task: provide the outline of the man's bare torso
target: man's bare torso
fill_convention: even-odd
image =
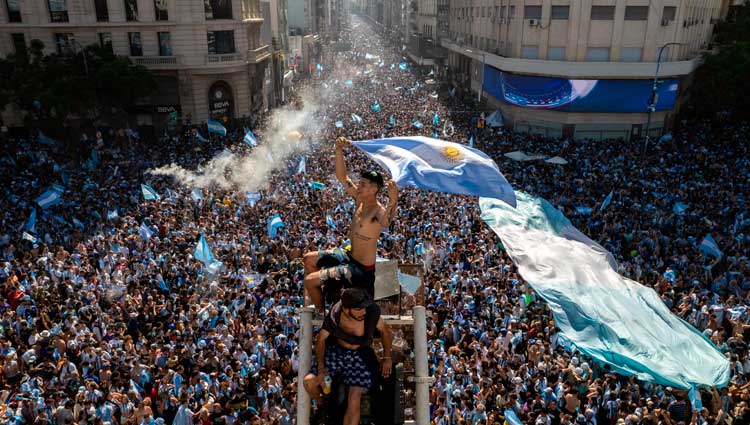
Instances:
[[[362,203],[358,203],[352,220],[352,224],[350,232],[351,252],[352,257],[358,262],[366,266],[374,265],[376,261],[377,248],[377,244],[382,228],[380,220],[385,211],[384,207],[378,202],[373,205],[367,206]]]

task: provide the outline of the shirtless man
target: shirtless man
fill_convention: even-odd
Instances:
[[[351,252],[346,252],[338,247],[332,250],[307,252],[304,256],[305,274],[304,285],[313,303],[319,311],[324,313],[324,300],[322,286],[328,281],[343,280],[346,287],[352,286],[365,288],[372,298],[374,294],[375,270],[377,243],[382,230],[389,227],[395,215],[398,201],[398,188],[394,180],[388,181],[388,205],[384,207],[377,201],[377,194],[384,184],[382,174],[377,171],[364,171],[356,185],[348,176],[343,154],[345,148],[352,143],[342,136],[336,139],[336,151],[335,168],[337,180],[345,187],[346,193],[355,198],[356,207],[350,230]]]
[[[321,392],[325,385],[325,376],[340,376],[344,385],[349,386],[349,391],[343,425],[359,425],[361,397],[365,389],[373,387],[376,362],[375,354],[371,346],[376,329],[381,335],[383,348],[383,360],[379,370],[384,378],[389,378],[392,368],[392,335],[390,329],[380,315],[380,308],[373,303],[370,295],[362,288],[349,288],[342,291],[341,300],[332,306],[331,310],[324,320],[322,328],[318,334],[315,346],[317,365],[304,379],[303,383],[306,390],[320,405],[321,399]]]

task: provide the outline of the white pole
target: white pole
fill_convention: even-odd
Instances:
[[[415,377],[413,378],[416,388],[416,425],[429,425],[430,419],[429,388],[434,379],[428,376],[428,361],[427,344],[426,321],[426,311],[424,306],[416,306],[413,308],[414,330]]]
[[[298,371],[297,408],[297,425],[310,425],[310,397],[304,387],[303,382],[304,378],[309,372],[311,367],[312,347],[312,336],[313,332],[312,317],[314,309],[309,307],[304,307],[299,310],[300,318],[299,366]]]

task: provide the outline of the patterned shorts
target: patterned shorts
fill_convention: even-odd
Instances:
[[[339,285],[343,285],[344,288],[349,287],[361,287],[368,291],[371,296],[374,296],[375,266],[366,267],[353,260],[347,252],[339,248],[325,251],[319,251],[319,258],[316,266],[321,267],[320,274],[320,279],[323,286],[327,285],[337,291],[342,289]]]
[[[372,350],[367,348],[355,350],[345,348],[337,344],[331,344],[326,347],[324,359],[325,366],[332,377],[341,377],[343,385],[367,388],[373,387],[373,376],[371,370],[368,366],[366,350]],[[313,364],[311,372],[317,375],[317,364]]]

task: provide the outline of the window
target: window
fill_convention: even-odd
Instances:
[[[130,56],[143,56],[142,44],[141,37],[141,32],[129,32],[128,35],[130,50]]]
[[[232,19],[232,5],[231,0],[204,0],[204,7],[205,17],[207,20],[216,19]]]
[[[138,21],[138,9],[137,0],[124,0],[124,3],[126,15],[126,21]]]
[[[112,44],[112,40],[111,33],[107,32],[98,33],[99,46],[103,49],[108,50],[111,54],[113,51]]]
[[[500,11],[500,18],[503,19],[505,18],[506,14],[506,6],[501,6]]]
[[[525,6],[524,9],[524,19],[535,19],[540,20],[542,15],[542,7],[540,6]]]
[[[20,7],[20,0],[6,0],[6,4],[8,13],[8,18],[9,22],[22,22]]]
[[[66,0],[48,0],[48,5],[50,14],[50,18],[51,22],[68,22],[67,4]]]
[[[610,47],[588,47],[585,58],[586,61],[595,62],[605,62],[609,61]]]
[[[72,33],[56,33],[54,35],[56,47],[58,54],[69,54],[73,53],[73,49],[74,43],[73,44],[74,36]]]
[[[648,17],[648,12],[649,6],[626,6],[625,11],[625,20],[636,21],[646,21]]]
[[[14,50],[17,55],[24,55],[26,52],[25,34],[21,33],[11,33],[12,42],[14,47]]]
[[[671,21],[675,20],[676,14],[676,7],[674,6],[665,6],[663,10],[662,19],[664,20]]]
[[[569,6],[552,6],[551,11],[551,19],[561,20],[565,20],[569,19]]]
[[[235,53],[234,35],[234,31],[213,31],[208,33],[208,54],[224,54]]]
[[[172,56],[171,37],[169,32],[158,32],[159,50],[159,56]]]
[[[642,59],[642,48],[638,47],[622,47],[620,54],[620,62],[640,62]]]
[[[538,59],[539,57],[539,50],[538,46],[523,46],[522,49],[522,58],[527,59]]]
[[[97,22],[107,22],[109,19],[108,13],[107,0],[94,0],[94,4],[95,8]]]
[[[614,18],[615,6],[592,6],[591,11],[591,20],[613,20]]]
[[[548,50],[548,60],[563,61],[565,60],[565,47],[550,47]]]
[[[155,20],[160,21],[168,21],[168,0],[154,0]]]
[[[509,5],[509,13],[508,18],[510,19],[514,19],[516,15],[516,7],[515,5],[511,5],[510,7]]]

